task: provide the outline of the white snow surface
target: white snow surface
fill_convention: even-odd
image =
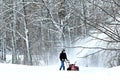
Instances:
[[[45,66],[32,66],[20,65],[0,63],[0,80],[120,80],[120,76],[119,78],[120,72],[120,67],[106,68],[89,67],[83,67],[79,66],[80,70],[81,71],[59,71],[59,65],[55,64],[57,65]]]

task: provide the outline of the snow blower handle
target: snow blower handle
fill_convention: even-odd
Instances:
[[[67,66],[68,68],[70,64],[70,63],[69,59],[68,61],[67,59],[65,62]]]
[[[70,61],[68,60],[66,60],[66,63],[70,63]]]

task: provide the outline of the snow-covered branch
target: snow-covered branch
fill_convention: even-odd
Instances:
[[[113,51],[120,50],[120,48],[112,48],[100,47],[92,47],[80,46],[74,46],[70,47],[64,46],[66,48],[76,48],[89,49],[93,49],[104,50],[108,50]],[[62,47],[60,46],[54,46],[57,47]]]
[[[19,32],[12,29],[6,27],[6,29],[7,29],[16,33],[22,38],[25,40],[27,39],[20,33]]]

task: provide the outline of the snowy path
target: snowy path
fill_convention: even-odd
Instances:
[[[59,71],[58,68],[60,66],[48,66],[44,67],[36,66],[26,66],[18,65],[4,64],[0,64],[0,80],[120,80],[119,76],[120,74],[120,67],[110,68],[112,69],[98,68],[94,68],[80,67],[80,71]]]

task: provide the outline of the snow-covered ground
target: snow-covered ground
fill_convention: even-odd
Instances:
[[[43,66],[26,66],[22,65],[6,64],[2,64],[1,62],[0,67],[0,80],[120,80],[120,76],[119,78],[120,72],[120,67],[109,68],[105,68],[89,67],[83,67],[79,66],[80,70],[81,71],[59,71],[59,65]]]

